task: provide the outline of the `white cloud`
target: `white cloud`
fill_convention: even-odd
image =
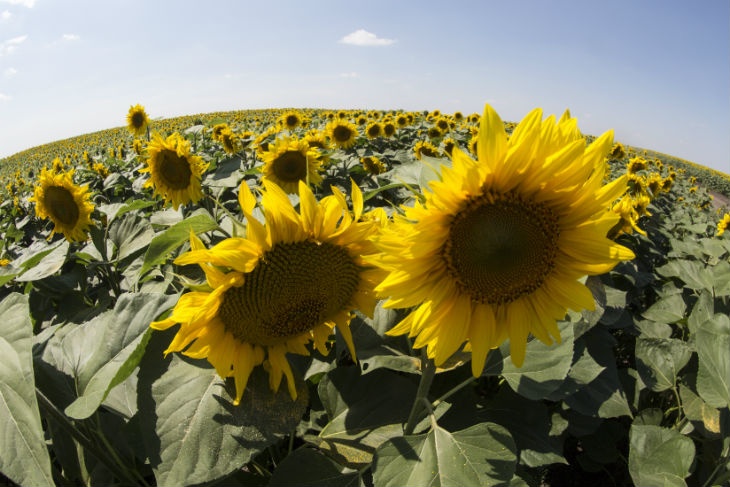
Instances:
[[[3,93],[0,93],[0,102],[10,101],[12,98],[12,97]]]
[[[361,46],[384,46],[392,44],[397,41],[393,39],[380,38],[376,35],[363,29],[359,29],[343,37],[339,42],[346,44]]]
[[[349,72],[345,73],[340,73],[340,77],[345,78],[355,78],[359,77],[359,74],[356,72]]]
[[[27,39],[27,35],[22,35],[24,36],[20,36],[6,40],[7,41],[0,42],[0,57],[12,53],[16,49],[18,45],[25,41]]]
[[[75,34],[63,34],[62,39],[62,40],[67,41],[75,41],[80,39],[80,36]]]
[[[20,5],[24,6],[28,8],[33,8],[36,2],[36,0],[0,0],[0,1],[13,5]]]
[[[2,21],[6,21],[10,19],[13,15],[10,11],[6,10],[1,12],[0,13],[0,20]]]
[[[5,77],[11,77],[17,74],[18,70],[12,67],[8,67],[3,72]]]

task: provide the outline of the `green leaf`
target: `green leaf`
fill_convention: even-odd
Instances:
[[[251,458],[293,431],[304,413],[309,400],[306,385],[297,378],[298,399],[292,400],[285,384],[275,394],[269,387],[268,376],[262,367],[256,367],[252,373],[239,406],[232,405],[233,382],[224,382],[206,361],[188,359],[173,353],[163,360],[163,352],[177,329],[164,332],[154,332],[139,368],[138,383],[138,396],[139,410],[146,412],[139,417],[140,429],[147,455],[159,486],[171,486],[201,484],[221,479],[249,462]]]
[[[673,294],[662,298],[655,302],[652,306],[642,313],[643,317],[656,322],[665,323],[674,323],[681,320],[684,316],[686,305],[684,300],[681,294]]]
[[[69,242],[65,240],[61,240],[53,244],[48,245],[43,242],[36,242],[29,247],[28,252],[24,252],[14,263],[17,266],[24,268],[26,270],[20,275],[14,279],[19,282],[28,282],[42,279],[56,273],[65,263],[69,247]]]
[[[657,273],[665,277],[675,277],[681,280],[685,283],[685,287],[696,290],[709,289],[713,288],[713,281],[711,273],[706,269],[705,265],[701,262],[693,260],[671,260],[670,262],[656,269]]]
[[[717,408],[730,407],[730,347],[730,317],[724,314],[716,314],[713,318],[703,323],[696,332],[695,336],[699,362],[697,378],[697,389],[699,394],[706,403]]]
[[[355,468],[360,468],[370,463],[375,449],[387,440],[403,434],[403,424],[407,418],[415,397],[416,385],[411,381],[386,369],[378,369],[366,375],[361,375],[358,367],[341,367],[329,372],[319,383],[318,392],[330,421],[322,430],[317,438],[310,441],[325,451],[340,464]]]
[[[481,423],[453,434],[435,424],[428,434],[394,438],[377,449],[372,468],[374,484],[380,487],[410,486],[414,487],[463,486],[476,486],[502,484],[506,485],[512,478],[515,472],[517,460],[515,443],[508,431],[501,426],[491,423]]]
[[[558,322],[562,343],[547,346],[535,338],[527,343],[525,359],[522,367],[517,367],[513,364],[509,350],[509,341],[505,342],[498,350],[490,351],[483,373],[484,376],[501,375],[517,393],[529,399],[538,400],[545,398],[561,386],[570,368],[573,356],[573,323],[566,321]]]
[[[685,415],[706,438],[718,438],[720,435],[720,411],[708,405],[689,387],[682,384],[679,390],[683,411]]]
[[[578,412],[587,416],[596,416],[604,418],[618,417],[625,415],[631,416],[631,412],[617,371],[616,358],[613,351],[616,341],[608,331],[600,327],[595,327],[582,337],[591,356],[603,369],[592,381],[584,385],[574,393],[565,398],[565,403]]]
[[[655,486],[675,487],[686,486],[685,478],[689,475],[689,470],[695,458],[695,447],[693,441],[674,430],[651,425],[641,425],[633,424],[630,430],[629,472],[635,484],[641,486]]]
[[[447,158],[441,158],[422,155],[420,162],[420,171],[418,183],[422,189],[430,189],[428,184],[432,181],[441,179],[442,166],[451,167],[451,160]]]
[[[714,302],[712,294],[709,290],[703,290],[693,307],[688,319],[687,324],[691,335],[694,335],[703,323],[711,319],[714,314]]]
[[[530,467],[537,467],[554,463],[568,464],[563,455],[563,438],[551,434],[550,417],[546,405],[541,401],[532,401],[516,394],[509,387],[501,387],[495,396],[485,403],[485,407],[477,414],[482,421],[493,422],[505,427],[513,437],[519,451],[520,463]]]
[[[635,354],[637,361],[637,368],[642,380],[652,391],[659,392],[675,387],[680,371],[687,363],[691,357],[692,351],[686,342],[676,339],[648,338],[639,336],[636,341]]]
[[[309,447],[301,447],[290,454],[276,467],[268,484],[269,487],[318,487],[322,486],[333,487],[357,487],[361,485],[359,472],[337,464],[324,455]]]
[[[101,328],[94,332],[100,334],[99,346],[91,350],[78,350],[88,357],[77,372],[76,381],[79,397],[64,410],[67,415],[76,419],[84,419],[92,415],[104,400],[111,389],[126,379],[138,365],[150,336],[151,330],[148,325],[173,305],[178,297],[159,294],[134,293],[122,295],[113,309],[80,326],[87,328]],[[78,357],[80,362],[84,357]]]
[[[127,214],[124,218],[115,220],[109,227],[109,239],[114,245],[116,249],[115,255],[117,259],[122,260],[138,251],[150,243],[154,234],[151,224],[148,220],[136,214]]]
[[[14,293],[7,296],[0,304],[0,357],[0,428],[3,432],[0,436],[0,471],[18,485],[54,485],[49,456],[45,442],[36,396],[31,347],[32,347],[33,328],[29,316],[28,296]]]
[[[153,238],[150,243],[145,255],[143,264],[140,270],[140,278],[154,266],[165,262],[171,252],[179,247],[190,238],[190,230],[197,234],[204,232],[213,230],[217,227],[217,223],[206,213],[199,213],[188,218],[173,225]]]

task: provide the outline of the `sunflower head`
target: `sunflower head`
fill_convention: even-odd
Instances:
[[[239,191],[239,199],[247,224],[247,238],[228,238],[209,249],[191,233],[191,250],[174,260],[179,265],[198,264],[206,274],[207,289],[183,294],[169,318],[150,324],[154,329],[166,329],[180,322],[180,329],[165,353],[180,352],[194,358],[207,358],[222,378],[233,377],[236,385],[236,404],[240,401],[250,374],[256,366],[263,365],[269,374],[271,388],[276,391],[285,375],[292,399],[297,396],[292,370],[286,357],[288,353],[309,355],[309,343],[324,355],[329,352],[331,335],[336,327],[356,358],[349,326],[353,310],[358,309],[371,317],[375,302],[373,288],[383,273],[368,268],[361,257],[374,251],[370,238],[378,228],[376,221],[362,219],[362,194],[354,183],[352,192],[353,212],[348,209],[344,194],[333,188],[334,193],[318,202],[306,184],[299,182],[300,207],[298,212],[278,185],[266,183],[261,199],[263,223],[252,216],[257,201],[244,180]]]
[[[440,157],[441,154],[439,150],[435,145],[428,141],[418,141],[414,147],[415,157],[420,160],[422,156],[433,157]]]
[[[279,125],[283,128],[291,131],[303,124],[303,116],[298,111],[290,110],[283,113],[278,119]]]
[[[730,213],[725,213],[721,220],[718,222],[716,236],[722,236],[727,228],[730,227]]]
[[[360,159],[364,169],[370,174],[375,175],[381,174],[386,172],[387,168],[383,162],[379,158],[375,156],[365,156]]]
[[[348,149],[355,145],[358,132],[357,126],[340,117],[339,119],[331,122],[326,126],[326,132],[332,144],[343,149]]]
[[[366,134],[369,139],[374,139],[379,137],[383,135],[383,130],[382,125],[378,122],[372,122],[367,125],[366,130]]]
[[[317,149],[311,148],[305,139],[298,139],[297,137],[284,135],[278,138],[268,146],[267,150],[260,155],[265,164],[262,168],[264,179],[275,183],[287,192],[292,194],[298,191],[300,181],[310,184],[317,185],[321,183],[321,163]]]
[[[95,206],[90,201],[90,194],[87,186],[79,186],[73,183],[73,169],[66,172],[57,172],[43,168],[40,175],[39,181],[30,200],[36,203],[35,210],[37,217],[50,219],[55,224],[50,236],[58,232],[63,234],[68,241],[85,241],[87,237],[87,230],[92,224],[90,216]]]
[[[134,136],[140,136],[144,134],[149,123],[149,118],[143,106],[138,104],[130,107],[127,116],[127,128]]]
[[[148,166],[139,171],[150,173],[150,179],[145,183],[145,187],[152,187],[155,195],[159,195],[176,209],[182,204],[199,201],[203,195],[201,184],[201,178],[208,166],[201,157],[191,153],[190,142],[181,135],[176,132],[164,139],[159,133],[154,133],[150,142],[146,148]]]
[[[376,244],[383,252],[370,260],[389,273],[376,290],[386,300],[385,307],[415,309],[388,333],[415,336],[415,348],[427,347],[427,355],[440,365],[462,346],[472,353],[472,372],[481,375],[487,352],[509,338],[512,360],[519,367],[523,362],[529,334],[548,344],[560,339],[557,321],[564,318],[567,310],[593,309],[593,295],[580,279],[586,275],[606,273],[622,260],[632,259],[635,254],[605,237],[620,217],[611,211],[611,204],[626,191],[626,176],[604,185],[604,159],[613,141],[609,131],[588,146],[568,112],[556,122],[553,116],[543,121],[539,108],[526,116],[509,137],[499,116],[486,105],[478,133],[477,161],[455,147],[452,154],[453,168],[441,167],[441,180],[432,181],[424,202],[404,209],[404,216],[384,229]]]

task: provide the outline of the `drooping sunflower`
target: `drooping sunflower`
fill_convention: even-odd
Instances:
[[[440,157],[441,155],[440,150],[435,145],[428,141],[418,141],[414,147],[415,157],[420,160],[424,155],[428,157]]]
[[[588,288],[578,280],[584,276],[608,272],[620,261],[634,258],[633,252],[605,237],[618,218],[609,208],[626,189],[625,176],[603,186],[604,157],[611,147],[613,133],[607,132],[587,147],[577,128],[577,122],[566,113],[556,124],[554,116],[543,121],[540,108],[527,115],[509,138],[497,113],[486,105],[479,130],[478,162],[455,146],[452,159],[453,168],[442,167],[441,179],[430,184],[431,191],[424,191],[425,203],[403,209],[405,213],[387,228],[376,243],[382,252],[369,260],[390,273],[376,289],[388,309],[417,307],[388,333],[392,335],[410,334],[416,348],[427,347],[427,355],[439,366],[463,345],[472,352],[472,371],[475,376],[481,374],[488,351],[509,339],[513,363],[522,366],[529,334],[548,344],[561,339],[556,321],[565,317],[567,309],[594,309],[594,299]]]
[[[360,158],[360,160],[362,165],[366,172],[370,174],[375,175],[381,174],[387,171],[387,167],[378,157],[374,156],[364,156]]]
[[[149,118],[143,106],[138,104],[130,107],[127,116],[127,129],[135,136],[140,136],[144,134],[149,123]]]
[[[87,237],[87,231],[92,223],[90,218],[95,206],[90,202],[90,195],[87,185],[81,186],[74,184],[73,179],[74,169],[64,172],[55,172],[44,167],[41,171],[38,184],[34,187],[34,193],[30,200],[36,203],[35,212],[39,218],[48,218],[55,224],[51,232],[51,236],[55,233],[62,233],[68,241],[85,241]]]
[[[333,187],[334,194],[317,201],[307,185],[299,181],[300,209],[296,211],[285,193],[276,185],[264,181],[261,203],[265,219],[263,223],[252,216],[257,201],[244,180],[240,188],[239,201],[247,223],[247,238],[228,238],[209,249],[192,233],[191,250],[174,260],[179,265],[199,264],[207,276],[207,289],[184,293],[168,318],[151,324],[152,329],[163,330],[180,323],[180,328],[165,353],[180,352],[195,359],[207,358],[222,378],[234,377],[236,391],[235,404],[240,401],[250,374],[256,366],[262,364],[268,372],[272,390],[277,391],[284,375],[292,399],[297,396],[292,370],[286,356],[287,352],[308,356],[310,343],[323,354],[327,354],[329,338],[336,327],[355,359],[356,354],[349,326],[355,308],[372,317],[375,301],[373,289],[383,274],[376,268],[368,268],[362,257],[375,251],[370,238],[380,227],[377,221],[363,219],[363,196],[356,184],[352,184],[353,212],[349,212],[344,194]]]
[[[155,195],[161,195],[166,203],[170,201],[175,210],[182,204],[199,201],[203,195],[201,184],[201,177],[209,165],[200,157],[191,152],[190,142],[177,132],[165,138],[158,133],[154,133],[150,142],[145,149],[147,156],[147,166],[139,171],[150,173],[150,179],[145,183],[145,187],[152,187]]]
[[[329,123],[326,127],[327,134],[332,143],[336,146],[343,149],[347,149],[355,145],[358,132],[357,126],[352,123],[340,118]]]
[[[319,185],[322,180],[320,172],[322,168],[317,149],[310,147],[306,140],[291,136],[284,135],[279,137],[272,143],[268,145],[267,150],[261,154],[261,158],[264,162],[262,169],[264,179],[272,181],[277,184],[288,193],[292,194],[298,191],[300,180],[313,185]]]

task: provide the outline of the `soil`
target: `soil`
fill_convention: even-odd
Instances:
[[[715,210],[724,206],[726,210],[730,207],[730,198],[722,193],[718,193],[713,191],[708,191],[713,197],[712,206]]]

